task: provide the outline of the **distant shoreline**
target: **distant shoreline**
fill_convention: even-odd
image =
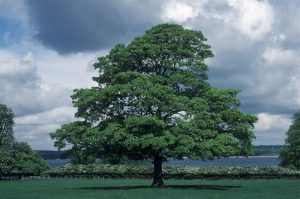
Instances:
[[[249,157],[241,156],[231,156],[228,158],[273,158],[278,157],[279,159],[279,155],[260,155],[262,156],[258,155],[253,155],[255,156],[247,156]]]

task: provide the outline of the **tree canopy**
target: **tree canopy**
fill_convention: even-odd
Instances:
[[[77,111],[75,115],[81,120],[64,126],[51,134],[57,148],[62,148],[71,143],[74,150],[80,149],[88,154],[96,153],[105,156],[113,155],[126,156],[132,159],[154,159],[154,174],[153,185],[162,185],[162,162],[168,157],[178,158],[189,157],[203,159],[234,155],[248,155],[251,151],[251,142],[254,136],[251,130],[257,117],[242,112],[238,109],[240,102],[236,96],[239,91],[228,89],[218,89],[210,86],[207,73],[208,68],[204,60],[213,56],[211,49],[201,31],[189,30],[175,24],[161,24],[153,27],[140,37],[135,38],[129,45],[118,44],[112,49],[107,56],[100,57],[94,66],[99,75],[92,79],[97,82],[98,86],[84,89],[75,89],[72,99]]]
[[[281,151],[280,156],[282,160],[281,164],[282,166],[300,170],[300,112],[296,112],[293,117],[293,120],[287,132],[287,137],[285,141],[288,146]]]
[[[14,147],[13,156],[15,164],[14,164],[13,168],[13,172],[17,174],[23,174],[38,175],[44,171],[48,169],[48,166],[45,160],[44,160],[35,152],[34,152],[28,144],[24,142],[17,142]]]
[[[13,146],[14,140],[13,132],[14,120],[13,122],[14,115],[13,111],[5,105],[4,104],[0,104],[0,149],[4,149],[10,148]]]
[[[14,115],[12,110],[5,105],[4,104],[0,104],[0,179],[2,173],[9,173],[13,168],[14,163],[11,152],[15,141],[14,139],[13,132],[14,120],[13,122]]]
[[[35,175],[39,174],[47,169],[48,169],[47,163],[39,156],[33,151],[27,143],[21,142],[17,142],[15,141],[13,129],[14,121],[13,122],[14,115],[13,111],[4,104],[0,104],[0,164],[0,180],[2,175]]]

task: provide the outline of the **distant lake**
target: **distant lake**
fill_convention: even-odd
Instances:
[[[164,163],[164,166],[200,166],[204,167],[217,166],[230,166],[251,167],[272,167],[277,166],[279,165],[281,161],[279,157],[275,156],[253,156],[248,158],[244,157],[237,157],[221,158],[213,160],[189,160],[191,159],[177,160],[171,159],[167,162]],[[70,159],[55,159],[51,160],[47,160],[49,167],[53,168],[57,167],[62,166],[70,162]]]
[[[58,167],[68,164],[70,161],[70,159],[49,159],[51,160],[46,160],[46,163],[47,161],[49,167],[52,168]]]
[[[200,166],[204,167],[219,166],[230,166],[251,167],[272,167],[277,166],[279,165],[281,161],[279,157],[275,156],[253,156],[248,158],[244,157],[237,157],[221,158],[213,160],[192,160],[188,159],[180,160],[169,160],[171,161],[165,163],[164,165],[169,166]]]

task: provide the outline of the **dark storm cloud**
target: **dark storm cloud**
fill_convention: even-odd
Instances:
[[[215,55],[209,64],[209,77],[213,86],[241,90],[239,96],[242,102],[242,109],[252,113],[268,112],[274,114],[288,114],[297,110],[298,108],[293,92],[283,94],[278,91],[288,89],[290,85],[287,78],[293,75],[295,67],[290,69],[290,63],[272,64],[264,63],[262,56],[268,49],[279,48],[283,51],[291,49],[298,50],[300,41],[299,37],[300,29],[296,22],[300,20],[300,15],[297,11],[300,3],[294,2],[285,3],[281,1],[262,1],[264,4],[258,5],[253,1],[246,2],[248,6],[253,6],[257,9],[269,4],[274,10],[274,20],[269,31],[267,28],[271,19],[268,16],[269,9],[257,14],[262,14],[261,19],[251,15],[243,15],[245,11],[238,7],[239,1],[236,7],[229,6],[228,1],[216,1],[212,2],[202,3],[204,9],[193,19],[187,20],[181,24],[203,31]],[[29,17],[38,32],[35,36],[40,42],[62,54],[76,52],[91,51],[106,48],[110,48],[116,44],[129,42],[134,37],[139,35],[151,26],[162,21],[163,7],[167,1],[149,0],[145,1],[133,0],[87,0],[65,0],[61,1],[55,0],[27,0]],[[262,20],[263,24],[255,31],[249,28]],[[196,9],[197,4],[192,4],[193,1],[181,1],[190,2]],[[288,70],[282,70],[282,68],[289,68]],[[272,79],[272,75],[277,78]],[[264,87],[268,88],[262,91]]]
[[[45,45],[63,54],[76,52],[89,51],[111,47],[118,43],[122,43],[130,41],[131,39],[140,34],[146,29],[157,23],[159,15],[155,14],[161,10],[156,4],[156,0],[148,0],[144,1],[134,0],[68,0],[61,1],[57,0],[27,0],[28,13],[31,21],[37,30],[36,39]]]
[[[294,61],[295,64],[291,63],[267,63],[262,57],[264,53],[268,52],[269,44],[270,43],[266,42],[262,46],[258,47],[256,46],[243,50],[229,50],[226,52],[221,51],[221,53],[215,57],[211,65],[209,73],[211,84],[219,88],[228,88],[240,90],[239,97],[242,103],[241,107],[243,111],[250,113],[257,114],[262,112],[266,112],[272,114],[291,114],[298,110],[299,106],[296,101],[295,94],[298,90],[288,90],[292,84],[288,79],[294,75],[297,75],[297,60]],[[284,49],[280,49],[283,51],[284,54]]]
[[[299,24],[300,16],[299,9],[300,5],[300,1],[281,1],[277,0],[277,1],[272,2],[275,9],[279,11],[280,12],[276,12],[277,17],[274,25],[277,31],[284,35],[285,37],[281,44],[282,47],[288,49],[293,49],[300,50],[300,38],[299,36],[300,32],[300,28]]]

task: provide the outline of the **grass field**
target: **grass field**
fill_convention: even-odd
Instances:
[[[0,181],[0,199],[38,199],[64,199],[111,198],[121,199],[125,198],[132,199],[138,198],[145,199],[158,199],[162,198],[183,199],[195,198],[208,199],[278,199],[295,199],[300,198],[300,180],[167,180],[164,182],[168,185],[164,188],[152,188],[148,185],[152,182],[149,180],[127,180],[115,179],[93,180],[84,179],[86,180],[40,180],[18,181]]]

